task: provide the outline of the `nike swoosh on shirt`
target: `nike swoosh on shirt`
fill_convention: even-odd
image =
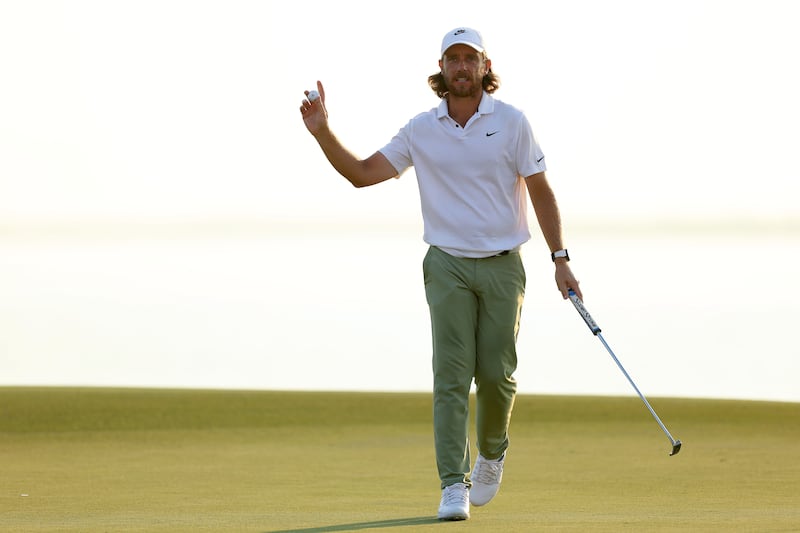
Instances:
[[[493,135],[494,135],[500,131],[498,130],[498,131],[488,132],[487,131],[486,136],[489,137]]]
[[[537,163],[540,163],[544,158],[544,156],[543,156],[537,160]]]

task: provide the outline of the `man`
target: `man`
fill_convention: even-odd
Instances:
[[[370,186],[400,175],[414,165],[418,181],[426,241],[430,246],[423,262],[425,290],[430,312],[433,350],[435,454],[442,491],[438,517],[444,520],[468,520],[470,503],[476,506],[487,504],[499,490],[508,441],[508,429],[516,391],[516,343],[526,279],[519,249],[529,238],[526,189],[555,264],[555,282],[564,299],[571,288],[582,297],[562,241],[560,215],[557,202],[545,176],[544,156],[523,113],[491,96],[500,85],[486,52],[481,34],[472,28],[457,28],[444,35],[437,73],[429,77],[429,84],[441,99],[439,106],[410,120],[388,144],[363,161],[348,151],[329,129],[323,85],[317,82],[320,99],[304,100],[300,109],[305,124],[334,168],[356,187]],[[476,425],[478,456],[470,475],[469,396],[473,378],[476,386]]]

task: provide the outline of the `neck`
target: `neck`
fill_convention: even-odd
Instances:
[[[455,120],[464,128],[469,119],[477,112],[483,93],[481,90],[475,95],[464,97],[453,96],[451,93],[447,95],[448,112],[449,116]]]

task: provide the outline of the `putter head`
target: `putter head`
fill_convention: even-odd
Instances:
[[[668,455],[673,456],[680,452],[681,446],[682,444],[680,440],[676,440],[673,445],[673,447],[672,452]]]

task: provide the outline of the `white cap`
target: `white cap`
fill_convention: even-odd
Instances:
[[[444,55],[447,49],[456,44],[464,44],[469,46],[479,52],[484,52],[485,50],[482,36],[478,31],[470,28],[460,27],[450,31],[444,36],[441,48],[441,55]]]

